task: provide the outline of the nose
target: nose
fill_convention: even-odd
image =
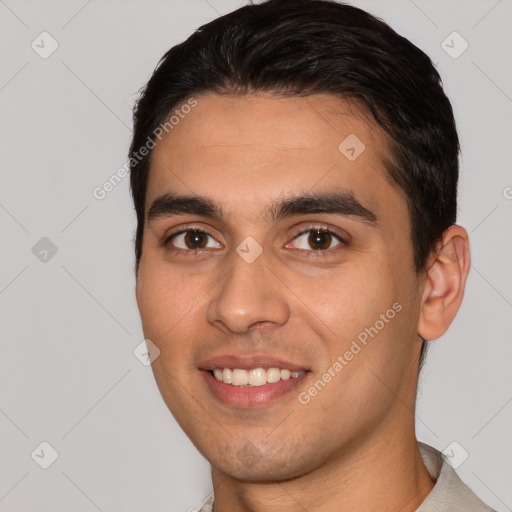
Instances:
[[[208,305],[207,316],[208,322],[232,333],[241,334],[245,333],[257,324],[275,324],[275,326],[282,326],[287,322],[290,312],[283,284],[268,266],[268,260],[263,252],[258,258],[250,263],[242,258],[239,254],[233,252],[231,269],[225,275],[219,286],[215,288],[215,294]]]

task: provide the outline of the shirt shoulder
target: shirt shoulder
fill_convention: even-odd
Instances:
[[[207,502],[203,504],[203,505],[198,512],[212,512],[213,508],[213,496],[209,498]]]
[[[415,512],[496,512],[481,501],[465,483],[461,480],[444,455],[436,449],[430,446],[420,442],[419,444],[420,452],[426,467],[433,479],[436,480],[435,486],[417,510]]]

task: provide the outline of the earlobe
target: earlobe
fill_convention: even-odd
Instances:
[[[470,267],[470,254],[468,234],[464,228],[453,224],[445,231],[426,273],[426,281],[423,293],[418,324],[418,333],[423,339],[434,340],[444,334],[453,320],[462,302],[467,277]]]

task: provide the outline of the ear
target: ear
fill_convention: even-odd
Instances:
[[[425,340],[435,340],[444,334],[453,320],[459,308],[463,298],[465,286],[471,263],[470,259],[469,238],[465,229],[456,225],[452,225],[444,232],[435,254],[433,254],[426,272],[426,282],[422,297],[417,333]]]

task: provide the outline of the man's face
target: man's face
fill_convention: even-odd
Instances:
[[[384,176],[383,157],[388,154],[385,133],[357,106],[328,95],[282,98],[266,95],[241,97],[206,95],[197,97],[197,105],[154,147],[146,199],[146,224],[136,293],[145,335],[162,351],[152,366],[162,396],[177,421],[214,468],[233,477],[250,480],[280,480],[298,476],[348,454],[366,442],[378,447],[392,433],[411,428],[421,341],[416,332],[421,293],[421,276],[414,273],[408,209],[402,192]],[[164,201],[163,195],[195,197],[209,201],[222,215],[213,215],[196,201]],[[273,382],[247,387],[228,383],[230,376],[241,383],[246,377],[259,384],[265,376]],[[313,201],[292,201],[315,194]]]

